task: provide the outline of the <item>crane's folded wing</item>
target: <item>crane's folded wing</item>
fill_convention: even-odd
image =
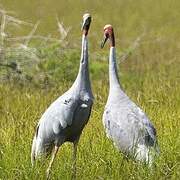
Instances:
[[[39,124],[43,124],[44,123],[49,127],[51,126],[55,134],[57,134],[61,131],[59,130],[66,128],[69,124],[69,127],[72,123],[74,112],[77,107],[77,103],[73,98],[67,97],[66,98],[62,97],[61,99],[57,99],[56,101],[52,103],[43,115],[39,123]]]
[[[77,108],[77,102],[74,100],[70,98],[68,99],[66,99],[62,101],[57,105],[56,104],[56,108],[54,108],[54,117],[56,120],[53,125],[53,129],[55,133],[59,133],[59,132],[61,128],[63,129],[67,127],[69,124],[69,127],[72,123],[73,118],[75,109]]]

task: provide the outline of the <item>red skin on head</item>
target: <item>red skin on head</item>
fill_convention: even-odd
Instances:
[[[112,26],[111,27],[110,25],[106,27],[105,25],[104,32],[104,34],[108,39],[109,37],[110,47],[115,47],[115,41],[114,32]]]

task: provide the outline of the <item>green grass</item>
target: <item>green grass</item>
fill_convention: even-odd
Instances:
[[[95,96],[95,101],[91,118],[82,135],[79,145],[77,167],[77,175],[78,179],[172,179],[177,179],[180,171],[180,151],[179,129],[180,121],[180,101],[178,81],[174,78],[176,74],[177,65],[172,69],[168,69],[166,73],[163,65],[147,71],[141,72],[134,70],[133,74],[130,70],[126,72],[124,70],[121,76],[123,87],[126,87],[126,91],[130,97],[145,109],[157,129],[159,142],[161,149],[161,155],[156,164],[156,168],[150,172],[144,165],[139,165],[131,161],[127,161],[123,159],[123,155],[117,151],[106,137],[101,123],[102,115],[108,91],[107,84],[107,80],[102,81],[93,81],[93,88]],[[30,158],[30,151],[34,130],[38,120],[49,104],[67,89],[66,85],[59,87],[42,90],[32,87],[17,87],[13,85],[1,85],[0,88],[1,99],[0,110],[1,117],[0,126],[0,177],[3,179],[43,179],[45,170],[49,161],[39,162],[35,169],[31,169]],[[66,179],[71,179],[72,147],[68,144],[64,144],[60,151],[53,167],[52,178],[55,179],[61,178]]]
[[[37,123],[42,114],[49,105],[59,96],[70,87],[74,80],[78,71],[80,52],[80,39],[79,24],[81,15],[87,10],[91,11],[93,18],[89,39],[90,55],[90,72],[95,100],[90,120],[81,137],[78,149],[77,166],[77,179],[103,179],[107,180],[111,179],[115,180],[124,179],[179,179],[180,173],[180,67],[180,15],[179,11],[180,3],[178,0],[159,0],[158,2],[151,0],[146,1],[142,0],[102,1],[77,1],[76,5],[71,1],[61,1],[58,5],[47,0],[44,6],[36,3],[38,1],[32,0],[31,6],[25,1],[17,0],[16,7],[10,0],[4,2],[4,7],[18,11],[21,16],[36,21],[41,15],[44,19],[39,31],[47,34],[56,30],[55,21],[52,20],[57,12],[58,16],[62,18],[67,25],[73,27],[72,33],[68,39],[73,48],[68,47],[64,49],[54,47],[38,49],[37,57],[41,60],[38,65],[38,69],[29,69],[26,71],[36,75],[35,83],[28,81],[22,84],[15,81],[9,81],[0,84],[0,179],[44,179],[45,171],[49,161],[38,162],[37,166],[33,169],[30,162],[30,155],[32,139]],[[138,164],[130,160],[123,159],[123,155],[116,150],[111,142],[106,138],[102,124],[102,116],[108,93],[108,46],[101,50],[99,46],[102,35],[102,28],[107,23],[112,23],[115,28],[115,32],[117,36],[117,47],[118,57],[122,52],[126,52],[134,40],[145,31],[145,35],[141,41],[139,47],[133,51],[130,57],[124,62],[119,64],[119,74],[121,79],[121,83],[127,94],[139,105],[143,108],[157,129],[159,143],[161,150],[161,156],[156,160],[154,169],[150,170],[143,165]],[[52,179],[71,179],[72,151],[72,146],[68,143],[63,145],[59,152],[54,164],[52,174]],[[47,73],[48,79],[48,86],[44,86],[44,82],[39,81],[39,72]],[[67,67],[73,70],[67,72]],[[10,60],[15,57],[7,56]],[[41,14],[37,9],[41,9]],[[10,27],[9,32],[13,32]],[[43,83],[39,87],[38,83]],[[66,6],[66,10],[62,9]]]

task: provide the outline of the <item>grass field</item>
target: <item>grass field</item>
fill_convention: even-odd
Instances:
[[[112,180],[127,179],[179,179],[180,173],[180,57],[180,12],[179,14],[180,2],[177,0],[160,0],[157,2],[152,0],[142,1],[144,0],[101,1],[79,1],[75,4],[69,1],[61,1],[57,5],[55,0],[52,2],[47,0],[43,7],[33,0],[31,6],[23,1],[17,0],[16,5],[10,1],[2,1],[3,5],[7,9],[15,11],[22,16],[35,22],[41,14],[44,18],[41,26],[39,32],[47,34],[51,31],[55,32],[55,21],[49,17],[52,12],[54,18],[56,13],[59,17],[63,16],[64,23],[68,26],[72,26],[72,33],[68,39],[73,46],[73,54],[68,46],[65,49],[66,53],[61,56],[56,53],[57,47],[51,49],[47,48],[45,53],[39,57],[46,60],[41,69],[45,71],[49,69],[56,72],[51,73],[52,86],[36,86],[28,82],[21,84],[11,81],[0,84],[0,179],[6,180],[7,179],[44,179],[45,171],[49,161],[39,162],[34,169],[31,167],[30,158],[30,153],[33,134],[38,121],[45,109],[60,95],[70,87],[75,77],[78,70],[80,53],[80,18],[84,11],[88,10],[92,13],[93,19],[89,40],[90,52],[90,69],[92,84],[95,100],[90,120],[81,137],[78,150],[77,171],[77,179],[99,179]],[[130,56],[123,62],[119,64],[119,73],[122,85],[127,94],[138,104],[143,108],[157,129],[159,143],[161,150],[161,156],[155,161],[155,167],[151,170],[144,166],[136,163],[130,160],[123,159],[123,155],[116,150],[111,142],[106,137],[102,125],[102,115],[108,93],[108,47],[101,50],[99,46],[102,35],[102,28],[107,23],[111,23],[114,25],[117,38],[117,43],[118,59],[123,53],[130,52]],[[71,144],[66,143],[59,152],[54,164],[52,174],[52,179],[71,179],[72,149]],[[129,48],[136,38],[140,36],[144,34],[139,43],[138,47],[133,50]],[[38,9],[38,5],[40,10],[32,17],[32,8]],[[67,71],[67,68],[72,68],[72,72]],[[47,17],[42,15],[48,12]],[[11,34],[13,29],[8,29]],[[21,30],[19,33],[26,33]],[[64,7],[68,8],[65,12]],[[45,32],[45,26],[48,26]],[[21,6],[17,6],[18,2]]]

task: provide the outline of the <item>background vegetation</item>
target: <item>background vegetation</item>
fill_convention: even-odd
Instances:
[[[180,175],[180,82],[180,2],[176,0],[135,0],[116,0],[82,1],[54,0],[38,1],[34,0],[28,1],[17,0],[13,2],[9,0],[1,0],[0,20],[1,24],[0,44],[0,100],[0,179],[43,179],[48,161],[39,163],[33,170],[30,163],[30,152],[33,134],[38,120],[49,104],[70,87],[76,76],[79,64],[81,42],[80,23],[82,14],[87,11],[92,14],[93,20],[89,35],[90,63],[90,71],[95,100],[91,118],[83,133],[79,144],[77,168],[77,179],[177,179]],[[113,145],[106,137],[101,123],[102,115],[108,92],[108,46],[102,51],[99,47],[102,35],[103,26],[110,22],[115,28],[119,67],[119,73],[122,85],[128,95],[145,110],[157,129],[159,142],[161,149],[161,156],[156,162],[156,167],[151,170],[130,160],[124,160],[123,155],[116,150]],[[70,144],[64,144],[54,164],[52,175],[52,179],[71,179],[71,161],[72,149]]]

